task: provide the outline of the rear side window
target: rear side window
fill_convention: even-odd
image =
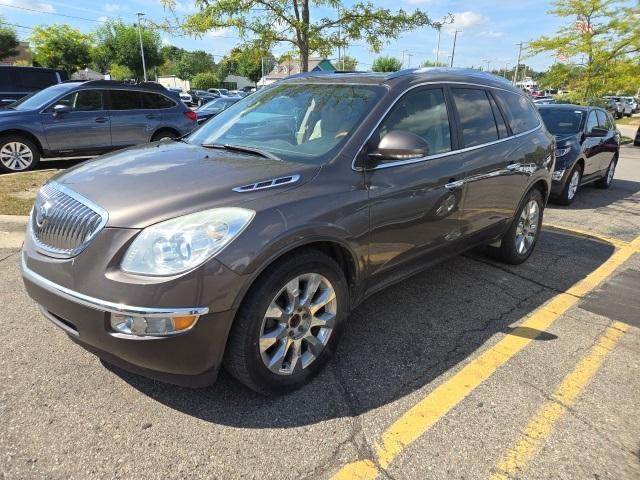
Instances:
[[[110,90],[111,106],[111,110],[126,110],[141,109],[141,97],[140,92],[136,91],[116,90]]]
[[[40,90],[58,83],[56,72],[47,70],[42,70],[34,68],[18,68],[13,71],[13,77],[15,84],[16,90],[25,91],[31,91]]]
[[[154,93],[146,92],[142,92],[143,108],[148,109],[162,109],[174,107],[175,103],[163,95]]]
[[[500,91],[496,90],[494,93],[500,106],[507,116],[507,120],[514,134],[522,133],[536,128],[539,124],[539,119],[537,114],[535,108],[528,99],[521,95],[505,91]]]
[[[380,139],[390,131],[395,130],[408,131],[421,137],[428,143],[430,155],[451,151],[451,141],[450,128],[444,94],[441,89],[414,89],[403,96],[393,107],[381,124],[378,131]]]
[[[498,140],[498,131],[492,108],[486,91],[479,89],[455,88],[452,91],[454,100],[460,121],[464,145],[466,147],[476,146]]]

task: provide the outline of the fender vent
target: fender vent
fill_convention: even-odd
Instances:
[[[254,191],[277,187],[283,185],[295,183],[300,179],[300,175],[294,175],[276,178],[233,188],[233,191],[241,193]]]

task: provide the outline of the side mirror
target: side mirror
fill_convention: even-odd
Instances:
[[[587,133],[586,137],[603,137],[607,135],[608,133],[608,129],[601,127],[594,127],[591,131]]]
[[[68,105],[58,104],[59,105],[55,105],[53,109],[53,113],[54,117],[58,117],[68,113],[72,110],[71,109]]]
[[[376,151],[368,155],[373,160],[408,160],[420,158],[427,156],[429,152],[429,148],[428,144],[422,137],[407,131],[394,130],[386,134],[381,140]]]

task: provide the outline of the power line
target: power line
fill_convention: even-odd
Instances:
[[[91,19],[83,17],[74,16],[51,12],[48,11],[13,5],[8,4],[0,3],[0,7],[1,6],[12,8],[38,13],[43,13],[49,15],[54,15],[74,19],[88,21],[98,23],[102,23],[102,21],[100,20]]]

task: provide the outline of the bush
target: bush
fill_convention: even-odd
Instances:
[[[219,78],[215,74],[210,72],[196,74],[191,81],[191,88],[201,90],[206,90],[209,88],[214,88],[219,86],[220,82]]]
[[[393,57],[379,57],[374,60],[372,67],[373,72],[394,72],[400,70],[402,67],[401,61]]]

